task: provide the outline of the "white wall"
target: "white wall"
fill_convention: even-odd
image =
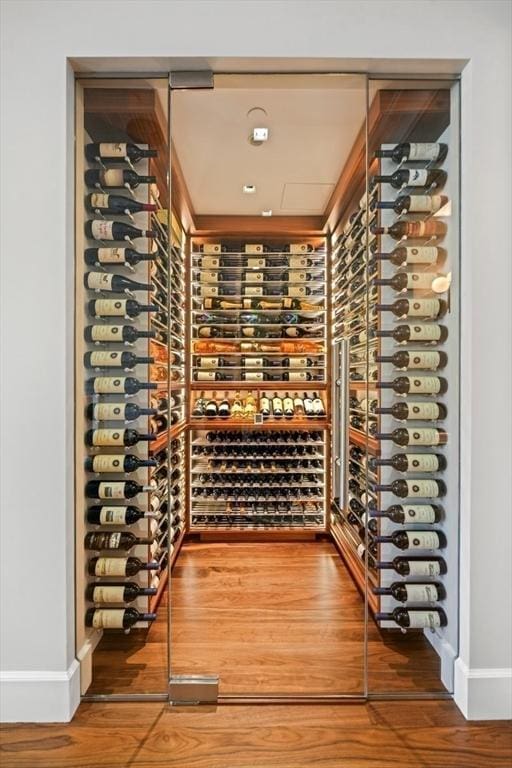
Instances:
[[[469,717],[506,717],[512,664],[510,586],[512,580],[510,544],[510,368],[505,353],[510,351],[510,92],[510,4],[504,1],[444,2],[362,0],[204,1],[4,0],[2,7],[2,157],[2,427],[1,431],[2,497],[2,635],[3,719],[8,720],[57,720],[69,718],[78,701],[77,666],[74,662],[72,488],[72,414],[73,314],[72,180],[68,158],[72,157],[72,87],[67,56],[83,69],[164,70],[178,57],[206,58],[217,70],[248,68],[242,57],[273,57],[275,69],[281,57],[315,57],[326,70],[455,71],[460,61],[470,60],[463,73],[462,99],[463,151],[462,360],[462,589],[460,657],[456,671],[456,700]],[[288,60],[282,67],[293,70],[297,64]],[[408,59],[431,59],[413,65]],[[124,57],[110,64],[106,57]]]

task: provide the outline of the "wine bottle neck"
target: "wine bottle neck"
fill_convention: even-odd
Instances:
[[[378,595],[391,595],[393,591],[389,588],[385,587],[374,587],[372,591],[373,591],[373,594]]]
[[[395,203],[391,201],[380,201],[375,204],[375,206],[379,209],[393,209],[395,205]]]

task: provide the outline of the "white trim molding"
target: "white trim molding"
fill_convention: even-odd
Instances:
[[[70,722],[80,702],[80,663],[75,659],[66,671],[46,671],[30,670],[0,671],[0,721],[5,722]]]
[[[467,720],[503,720],[512,719],[512,669],[482,668],[470,669],[460,657],[455,660],[454,681],[454,700]]]

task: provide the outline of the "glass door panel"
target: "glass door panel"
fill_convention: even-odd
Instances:
[[[367,327],[362,366],[365,371],[364,401],[358,404],[364,441],[362,448],[366,477],[365,509],[369,619],[368,626],[368,693],[445,693],[452,690],[453,663],[457,655],[459,499],[458,451],[459,361],[459,83],[442,82],[370,80],[369,119],[366,272]]]

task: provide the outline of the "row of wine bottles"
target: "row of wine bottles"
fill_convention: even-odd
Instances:
[[[211,397],[206,397],[203,391],[194,401],[192,408],[192,418],[221,418],[230,419],[246,418],[250,419],[259,414],[264,418],[282,419],[321,418],[326,417],[326,409],[321,396],[315,392],[310,395],[305,392],[302,398],[297,391],[292,396],[285,392],[283,397],[278,392],[274,392],[271,398],[263,391],[257,396],[251,390],[243,395],[236,391],[231,397],[229,392],[225,392],[223,398],[219,399],[216,392],[212,393]]]

